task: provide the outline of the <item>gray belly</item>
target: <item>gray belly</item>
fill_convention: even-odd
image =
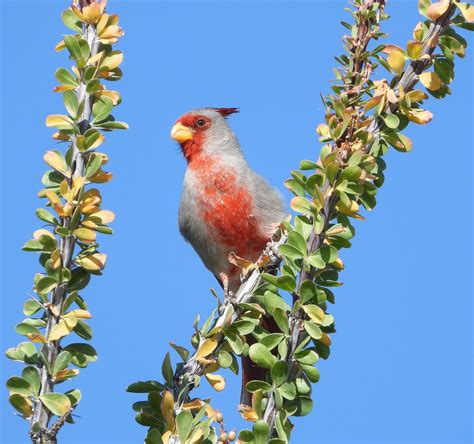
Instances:
[[[180,203],[178,219],[179,227],[180,232],[186,241],[190,243],[201,259],[204,264],[211,272],[217,276],[220,272],[224,272],[230,265],[227,258],[229,253],[226,248],[221,247],[216,241],[210,227],[203,220],[196,203],[197,197],[194,192],[185,187],[183,191],[183,195]]]

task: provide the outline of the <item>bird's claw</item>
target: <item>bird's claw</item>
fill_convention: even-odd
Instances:
[[[229,304],[234,305],[236,301],[236,299],[235,295],[232,291],[228,290],[224,293],[224,298],[225,304]]]

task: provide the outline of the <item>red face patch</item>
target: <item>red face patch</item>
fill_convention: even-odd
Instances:
[[[193,138],[181,144],[182,151],[189,164],[197,154],[202,151],[202,147],[204,143],[207,129],[211,128],[212,122],[208,117],[200,115],[186,114],[180,118],[179,118],[177,122],[181,122],[184,126],[191,128],[194,132]]]

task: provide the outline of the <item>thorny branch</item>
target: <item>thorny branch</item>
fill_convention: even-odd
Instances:
[[[436,47],[437,39],[442,35],[455,11],[455,7],[453,4],[436,22],[432,24],[427,38],[424,44],[420,58],[412,62],[404,74],[397,83],[394,89],[395,93],[411,91],[418,82],[418,76],[431,61],[431,55]],[[351,78],[353,82],[357,75],[364,76],[366,72],[370,72],[370,65],[364,60],[359,59],[361,54],[360,47],[365,51],[373,33],[374,28],[378,26],[379,16],[375,22],[363,22],[359,28],[356,40],[347,39],[352,45],[351,51],[354,65],[358,69]],[[296,316],[290,320],[290,340],[289,349],[286,360],[289,369],[288,380],[294,379],[297,370],[293,356],[298,346],[306,336],[300,317]],[[270,425],[270,429],[274,428],[276,411],[273,393],[271,394],[264,412],[263,419]],[[323,234],[331,218],[336,201],[335,196],[330,194],[326,197],[323,213],[324,223]],[[308,250],[312,252],[316,251],[322,243],[324,237],[313,233],[308,242]],[[298,289],[305,280],[310,279],[317,270],[312,268],[310,272],[302,269],[298,284]],[[377,139],[380,129],[376,119],[368,131],[373,135],[373,142]],[[336,141],[334,149],[338,150],[350,137],[345,133],[340,140]],[[364,9],[372,7],[374,0],[366,0],[360,7],[359,12],[362,16]],[[323,196],[329,188],[329,182],[323,186]],[[385,1],[380,1],[380,12],[384,11]],[[397,109],[396,104],[389,105],[393,113]],[[370,151],[371,144],[365,147],[366,152]],[[356,85],[350,85],[352,91]],[[370,74],[366,76],[367,81]]]
[[[51,415],[44,405],[39,400],[34,407],[34,412],[30,423],[32,428],[37,423],[40,427],[39,432],[31,429],[30,434],[33,444],[56,444],[56,435],[66,418],[61,418],[48,430],[48,425]],[[78,87],[78,102],[86,101],[79,126],[82,135],[88,129],[92,114],[91,104],[92,99],[86,91],[86,84],[82,80]],[[64,268],[71,269],[71,263],[76,243],[76,237],[71,235],[65,238],[61,238],[60,247],[60,252]],[[75,141],[73,145],[72,176],[69,180],[71,185],[74,178],[85,176],[86,154],[79,151]],[[45,343],[42,348],[41,353],[50,365],[52,367],[60,350],[60,342],[58,340]],[[87,41],[91,49],[91,56],[97,55],[99,47],[99,40],[93,25],[84,26],[84,37]],[[40,369],[41,388],[39,395],[54,392],[54,384],[46,366],[44,364]],[[66,282],[56,288],[52,294],[52,304],[59,313],[68,292]],[[48,337],[52,329],[59,322],[59,317],[48,309],[47,314],[46,338]],[[68,228],[70,217],[63,217],[62,226]]]
[[[261,273],[273,271],[277,269],[281,261],[281,257],[276,252],[279,246],[285,243],[287,237],[278,229],[257,262],[264,264],[262,267],[255,268],[244,281],[235,295],[231,300],[226,300],[220,308],[220,315],[215,319],[210,328],[211,330],[231,324],[237,320],[239,316],[238,305],[249,301],[261,281]],[[188,397],[190,392],[194,387],[195,376],[202,376],[203,366],[196,360],[196,353],[188,359],[188,360],[181,370],[178,370],[174,376],[174,390],[176,399],[180,394],[183,403]],[[184,387],[186,392],[181,393]]]

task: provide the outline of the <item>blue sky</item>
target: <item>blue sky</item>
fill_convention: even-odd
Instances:
[[[115,236],[102,238],[101,249],[110,256],[104,276],[93,280],[84,295],[93,314],[94,344],[99,353],[99,361],[81,372],[73,384],[83,392],[76,425],[63,428],[60,442],[75,444],[141,443],[146,430],[134,422],[131,404],[139,397],[125,393],[125,386],[138,379],[160,379],[161,362],[170,341],[187,345],[196,312],[206,316],[215,305],[208,289],[216,283],[189,246],[180,238],[177,227],[177,210],[185,164],[168,131],[178,116],[192,108],[206,106],[241,107],[241,113],[229,119],[252,166],[278,188],[303,158],[316,159],[320,146],[313,130],[322,118],[319,94],[328,92],[336,55],[341,54],[342,19],[347,19],[344,1],[141,1],[109,0],[110,11],[119,13],[126,35],[118,46],[125,52],[124,80],[115,85],[125,98],[115,115],[130,124],[130,131],[109,135],[103,149],[109,154],[114,180],[103,188],[104,207],[116,212]],[[386,183],[379,195],[379,204],[364,222],[357,222],[357,237],[351,250],[343,253],[346,268],[333,310],[338,328],[329,361],[318,364],[322,376],[314,391],[315,406],[311,416],[297,420],[292,442],[300,444],[383,444],[466,444],[472,442],[472,233],[473,59],[470,47],[466,59],[458,62],[452,96],[440,102],[432,99],[427,104],[436,116],[430,126],[409,128],[415,149],[409,155],[389,152]],[[1,177],[2,197],[0,334],[2,350],[21,342],[13,327],[23,319],[21,309],[39,266],[34,255],[21,252],[22,245],[40,225],[33,212],[41,203],[35,196],[46,166],[41,159],[45,150],[55,147],[43,120],[47,114],[63,112],[61,97],[53,93],[55,68],[71,64],[52,49],[65,31],[58,16],[68,1],[14,1],[1,2]],[[418,19],[414,1],[390,1],[391,21],[383,24],[393,43],[404,44]],[[26,423],[12,413],[3,381],[1,386],[0,441],[5,444],[26,443]],[[215,406],[223,410],[228,428],[244,425],[236,412],[240,378],[228,376],[228,390],[213,397]],[[0,365],[2,381],[21,372],[21,366],[3,359]]]

